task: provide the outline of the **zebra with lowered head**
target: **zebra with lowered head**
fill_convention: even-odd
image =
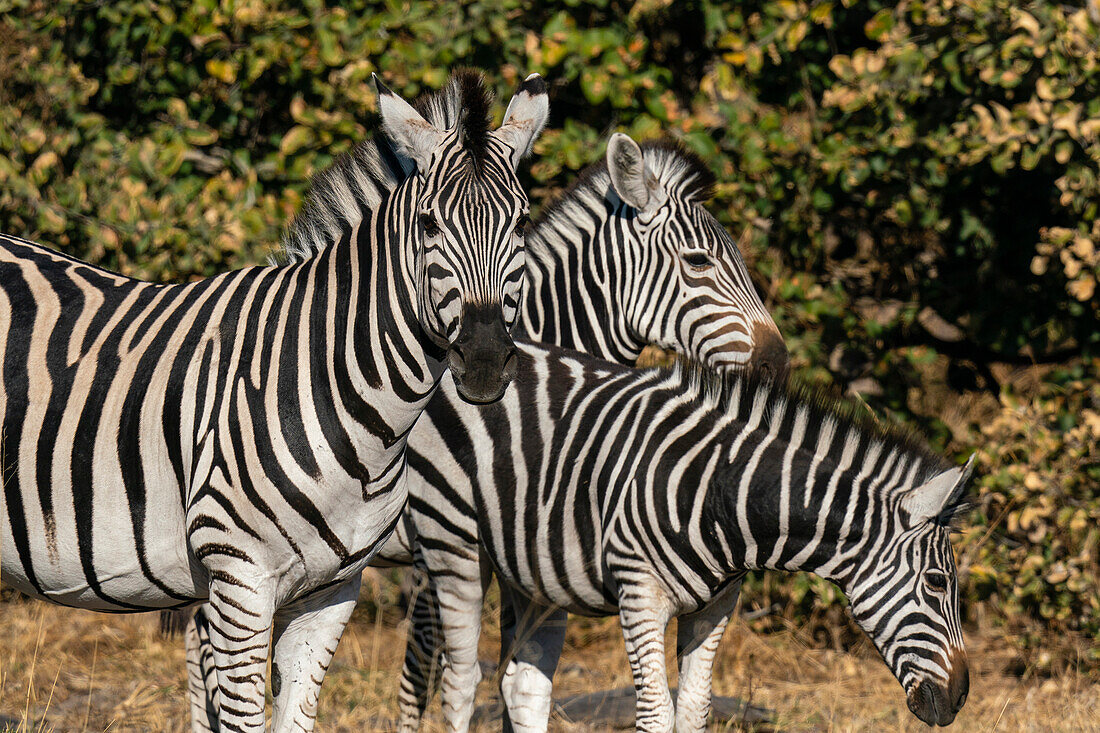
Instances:
[[[76,607],[118,612],[162,609],[208,599],[204,620],[224,730],[262,730],[270,644],[275,729],[312,729],[319,686],[357,596],[362,569],[393,527],[406,501],[404,448],[408,435],[449,364],[464,398],[481,402],[498,398],[515,372],[515,350],[508,332],[518,314],[528,202],[515,172],[548,117],[545,84],[535,74],[522,83],[497,130],[488,129],[490,97],[479,75],[459,72],[442,92],[424,98],[416,109],[378,84],[382,127],[394,146],[364,143],[317,182],[310,206],[289,234],[286,264],[245,269],[188,285],[157,285],[128,279],[14,237],[0,237],[0,402],[3,480],[0,555],[3,582],[38,598]]]
[[[450,730],[466,730],[472,711],[479,627],[483,588],[478,561],[494,569],[516,628],[501,642],[513,650],[501,687],[514,730],[545,730],[549,716],[551,679],[564,638],[565,613],[620,616],[637,693],[638,730],[703,730],[709,708],[712,661],[746,572],[755,569],[813,572],[840,585],[850,600],[852,612],[900,682],[915,716],[930,724],[948,725],[967,698],[968,672],[959,619],[956,570],[948,535],[970,471],[951,467],[916,443],[812,392],[762,378],[757,371],[741,378],[691,366],[669,370],[632,370],[574,353],[520,341],[518,378],[500,402],[474,410],[442,391],[431,406],[432,431],[417,438],[417,451],[435,460],[412,459],[410,494],[421,509],[412,539],[418,564],[429,574],[433,591],[448,590],[437,604],[444,656],[443,710]],[[447,509],[461,503],[475,518],[479,552],[472,557],[438,548],[453,519]],[[674,711],[665,674],[664,633],[670,618],[679,617],[680,694]]]
[[[618,132],[610,137],[605,161],[586,169],[572,186],[533,221],[526,239],[527,286],[516,334],[580,349],[601,357],[632,365],[646,343],[657,343],[718,367],[742,366],[751,362],[778,373],[787,369],[787,353],[774,322],[757,296],[735,242],[705,209],[714,177],[699,159],[671,142],[638,143]],[[455,582],[479,577],[476,517],[468,501],[433,495],[426,504],[411,492],[409,507],[391,539],[381,548],[374,565],[412,565],[412,540],[421,517],[436,552],[450,552]],[[402,729],[415,729],[439,675],[432,674],[438,655],[434,593],[417,595],[400,693]],[[447,448],[424,438],[449,429],[451,393],[432,402],[410,437],[409,454],[416,476],[447,456]],[[210,657],[201,633],[188,633],[188,658],[194,705],[213,707],[203,680],[209,676]],[[469,673],[451,674],[448,683],[470,686]],[[448,583],[442,580],[435,586],[439,600],[447,604]],[[465,665],[476,675],[476,658]]]

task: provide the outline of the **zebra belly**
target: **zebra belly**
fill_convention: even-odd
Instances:
[[[72,495],[53,486],[51,508],[47,514],[38,501],[25,500],[37,497],[37,487],[23,492],[24,502],[18,515],[4,505],[0,558],[4,582],[28,594],[65,605],[98,610],[146,610],[175,605],[206,596],[206,581],[203,569],[189,560],[184,530],[183,509],[179,502],[154,502],[150,496],[140,512],[135,512],[120,482],[101,481],[84,501],[75,501]],[[14,540],[17,531],[22,541]]]

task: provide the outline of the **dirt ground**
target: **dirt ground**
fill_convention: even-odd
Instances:
[[[25,600],[0,603],[0,731],[184,731],[188,727],[182,641],[160,636],[157,615],[109,615],[73,610]],[[918,731],[928,729],[907,711],[901,689],[869,644],[848,653],[809,648],[797,630],[761,636],[739,621],[727,631],[716,666],[715,693],[743,699],[773,711],[772,723],[757,730],[810,731]],[[1100,678],[1072,670],[1048,679],[1018,671],[1018,650],[993,629],[967,629],[971,669],[971,696],[952,729],[963,731],[1100,731]],[[404,624],[397,605],[375,606],[372,594],[380,592],[378,586],[364,591],[364,599],[341,643],[325,684],[318,731],[390,730],[397,714],[396,693],[404,645]],[[616,620],[573,619],[555,684],[555,697],[630,685],[630,676]],[[498,637],[490,620],[482,633],[482,659],[496,659]],[[589,725],[554,719],[552,730],[583,731],[599,729]],[[442,730],[437,699],[424,726],[429,731]],[[489,701],[496,681],[487,678],[479,689],[479,702]],[[715,725],[714,730],[744,729],[742,724]]]

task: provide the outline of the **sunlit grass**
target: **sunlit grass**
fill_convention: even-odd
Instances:
[[[160,636],[156,615],[106,615],[19,600],[0,604],[0,729],[24,733],[54,731],[183,731],[189,728],[182,641]],[[736,621],[727,633],[716,663],[716,691],[772,709],[778,729],[797,731],[927,731],[907,710],[902,690],[868,644],[847,653],[811,648],[797,629],[761,636]],[[963,731],[1100,731],[1100,680],[1076,669],[1047,679],[1026,671],[1022,678],[1007,672],[1019,650],[993,630],[967,629],[972,684],[970,698],[953,729]],[[375,592],[392,599],[393,589],[367,583],[364,600],[348,628],[329,673],[322,701],[318,731],[385,730],[397,718],[397,683],[404,652],[404,626],[399,609],[390,602],[379,607],[372,602]],[[556,681],[556,694],[567,695],[630,685],[630,675],[615,619],[573,619]],[[485,623],[482,635],[481,659],[496,660],[498,636],[492,622]],[[442,731],[437,700],[424,729]],[[488,702],[496,682],[488,678],[479,689],[478,702]],[[553,729],[582,731],[596,728],[557,722]]]

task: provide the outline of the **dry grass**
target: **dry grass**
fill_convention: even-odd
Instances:
[[[154,615],[116,616],[65,609],[27,600],[0,604],[0,731],[5,723],[19,731],[134,730],[185,731],[187,714],[183,653],[179,640],[161,638]],[[746,699],[774,710],[778,729],[796,731],[917,731],[927,729],[907,712],[900,688],[870,647],[847,654],[806,647],[796,632],[759,636],[739,622],[728,631],[716,666],[716,692]],[[1073,671],[1056,678],[1025,681],[1006,672],[1017,651],[991,631],[968,630],[972,678],[971,696],[953,729],[967,731],[1100,731],[1100,680]],[[403,652],[403,625],[394,606],[379,611],[369,602],[362,604],[347,631],[326,682],[318,731],[356,731],[382,728],[396,716],[396,681]],[[565,694],[629,685],[629,673],[616,621],[577,619],[571,622],[567,646],[556,680],[556,693]],[[492,623],[486,623],[481,657],[494,660],[498,640]],[[440,730],[437,701],[426,729]],[[492,682],[482,682],[478,699],[489,699]],[[588,727],[557,722],[554,729],[580,731]]]

